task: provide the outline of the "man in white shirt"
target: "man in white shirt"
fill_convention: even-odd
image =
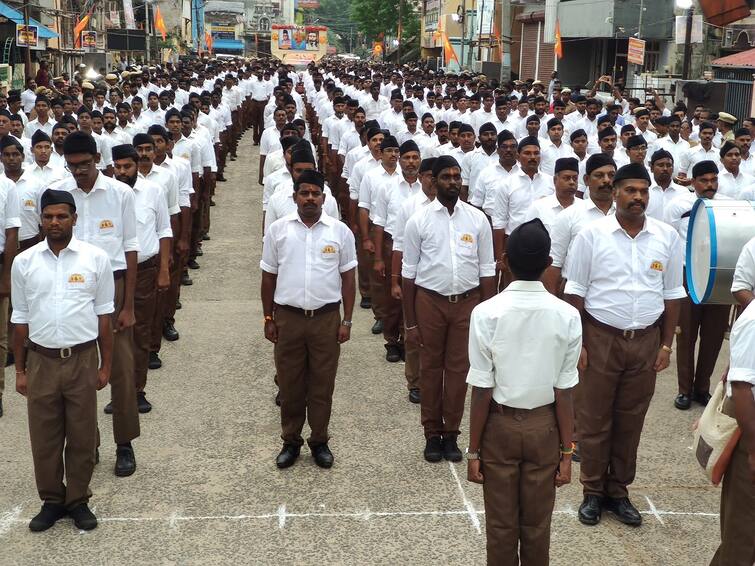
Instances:
[[[42,226],[46,239],[18,256],[13,263],[12,282],[16,390],[27,398],[30,437],[37,489],[43,503],[41,511],[30,522],[29,527],[34,533],[47,530],[63,517],[69,514],[79,530],[91,530],[97,526],[97,519],[87,506],[91,494],[89,487],[95,463],[94,447],[97,441],[97,391],[107,385],[110,376],[113,348],[112,318],[114,289],[112,273],[107,253],[72,236],[77,207],[69,192],[48,190],[41,196]],[[65,468],[65,485],[62,476]]]
[[[43,131],[48,135],[52,135],[53,122],[49,119],[49,100],[44,96],[39,95],[36,99],[34,107],[37,113],[37,118],[28,122],[24,130],[24,133],[27,138],[31,138],[34,133],[39,129]]]
[[[38,130],[32,138],[31,142],[33,158],[32,163],[26,168],[31,175],[35,177],[37,181],[47,187],[53,182],[61,178],[67,174],[64,168],[65,163],[62,157],[53,151],[52,140],[47,134]]]
[[[701,143],[682,153],[679,166],[679,177],[687,185],[691,184],[691,170],[698,161],[711,160],[720,164],[720,156],[718,150],[713,145],[713,138],[715,131],[715,125],[710,122],[703,122],[700,126],[699,138]]]
[[[492,123],[486,122],[480,127],[478,138],[480,145],[472,150],[462,155],[460,162],[462,169],[462,199],[466,202],[471,202],[471,189],[478,186],[478,178],[482,172],[487,166],[492,165],[498,162],[499,158],[497,151],[497,133],[495,127]]]
[[[531,220],[515,229],[508,240],[504,262],[514,279],[506,290],[475,307],[470,319],[468,384],[473,386],[470,413],[470,442],[467,452],[469,481],[482,484],[485,504],[488,564],[518,564],[520,559],[535,564],[549,564],[550,526],[557,488],[571,482],[572,431],[574,426],[572,391],[578,382],[577,364],[580,355],[582,332],[580,316],[576,309],[549,294],[539,279],[549,262],[550,238],[540,220]]]
[[[579,174],[579,161],[573,157],[558,158],[555,163],[553,180],[554,186],[554,193],[540,198],[532,202],[526,214],[527,221],[537,218],[542,222],[546,229],[550,233],[557,216],[566,209],[575,206],[579,208],[586,205],[585,201],[575,197],[577,190],[577,178]]]
[[[741,432],[741,437],[734,448],[727,468],[724,474],[720,508],[721,543],[711,562],[711,566],[747,565],[755,562],[755,541],[751,527],[755,521],[755,308],[750,304],[732,326],[730,341],[731,354],[726,386],[726,393],[733,410],[725,412],[735,418]]]
[[[138,170],[143,165],[154,169],[151,158],[143,149],[141,157],[133,145],[114,146],[113,151],[115,178],[130,187],[134,193],[137,222],[137,234],[140,250],[137,256],[137,277],[134,301],[135,318],[133,350],[137,405],[140,413],[148,413],[152,408],[144,392],[146,386],[153,326],[156,315],[157,293],[166,291],[170,284],[169,262],[172,239],[169,211],[163,191],[170,188],[155,184],[159,176],[145,175]],[[154,146],[151,137],[146,134],[139,134],[134,141],[139,146],[150,144]],[[171,183],[164,175],[161,181]],[[149,138],[148,142],[140,137]]]
[[[650,188],[649,203],[645,214],[658,220],[664,221],[666,207],[677,198],[689,194],[690,190],[673,182],[674,161],[674,157],[672,153],[664,149],[659,149],[653,153],[650,160],[651,176],[652,183]]]
[[[491,231],[487,219],[482,212],[461,200],[461,169],[457,161],[448,155],[436,159],[432,169],[433,183],[437,191],[436,199],[413,215],[407,222],[404,232],[402,271],[402,297],[404,309],[406,340],[420,347],[421,418],[426,442],[424,457],[429,462],[439,462],[442,458],[455,463],[463,459],[457,443],[464,407],[469,360],[467,348],[469,320],[473,307],[495,293],[495,266]]]
[[[731,291],[738,304],[743,308],[747,307],[755,298],[755,237],[752,237],[743,248],[739,255],[734,273]]]
[[[690,297],[685,297],[681,302],[679,321],[680,332],[676,337],[677,357],[678,394],[674,402],[676,408],[682,410],[690,409],[693,400],[705,406],[710,398],[710,380],[728,327],[730,305],[695,304]],[[718,194],[718,168],[713,161],[700,161],[692,168],[692,175],[694,192],[684,194],[671,202],[665,209],[664,221],[676,230],[686,245],[690,215],[693,206],[698,199],[726,198]],[[696,361],[695,357],[698,334],[700,342]]]
[[[474,185],[470,186],[470,193],[469,200],[470,204],[482,209],[488,217],[492,216],[496,198],[496,190],[506,186],[505,181],[509,176],[517,174],[521,169],[518,162],[517,142],[513,134],[507,130],[501,130],[497,136],[497,148],[498,162],[487,165],[479,174]]]
[[[328,432],[333,392],[341,344],[349,340],[355,296],[355,269],[357,264],[354,237],[346,225],[338,220],[322,213],[324,176],[316,170],[303,171],[294,186],[297,212],[281,218],[271,225],[265,238],[260,264],[262,271],[261,295],[264,317],[264,336],[274,344],[274,356],[280,393],[283,448],[275,460],[278,468],[288,468],[296,462],[303,442],[301,432],[306,419],[312,431],[308,441],[316,465],[329,469],[335,460],[328,446]],[[343,302],[343,320],[339,314]]]
[[[719,151],[720,159],[720,165],[718,175],[718,193],[724,196],[735,199],[743,199],[747,200],[755,184],[755,178],[751,175],[746,173],[741,170],[741,153],[738,144],[732,141],[728,141],[724,143]]]
[[[570,146],[563,142],[564,128],[562,121],[557,118],[552,118],[546,124],[548,140],[541,142],[541,159],[540,170],[547,175],[553,175],[555,171],[555,164],[557,159],[569,157],[575,157],[574,152]]]
[[[136,227],[136,214],[133,191],[121,182],[101,174],[95,167],[98,155],[95,139],[85,132],[73,132],[66,138],[63,146],[65,159],[72,176],[58,182],[51,188],[70,191],[73,195],[79,215],[73,231],[77,238],[98,246],[108,254],[115,281],[113,324],[115,332],[111,386],[111,400],[105,411],[112,414],[114,439],[117,446],[114,473],[120,477],[132,475],[137,466],[131,441],[140,435],[139,417],[135,385],[133,352],[134,300],[139,245]]]
[[[35,91],[37,87],[36,83],[33,78],[29,77],[27,80],[27,88],[20,94],[23,110],[28,116],[34,108],[37,96]]]
[[[14,138],[8,136],[0,140],[0,158],[4,171],[0,178],[9,181],[15,185],[18,202],[18,216],[20,220],[20,226],[18,232],[18,241],[19,249],[23,251],[39,242],[39,227],[40,223],[39,208],[39,198],[48,185],[43,185],[30,173],[25,165],[23,150]],[[34,135],[45,135],[42,131],[37,131]]]
[[[644,165],[630,164],[618,170],[613,180],[616,214],[590,224],[578,234],[567,258],[568,279],[564,292],[568,301],[583,314],[583,346],[580,358],[580,394],[576,408],[584,498],[578,512],[579,521],[590,526],[599,523],[603,509],[610,511],[623,523],[635,526],[641,525],[642,517],[628,498],[628,487],[635,478],[637,450],[646,413],[653,395],[657,373],[668,367],[679,311],[679,299],[684,298],[681,237],[670,227],[645,215],[650,180]]]
[[[371,83],[369,90],[369,95],[361,97],[359,100],[360,105],[365,111],[367,120],[375,120],[379,118],[383,112],[387,111],[390,107],[390,103],[384,96],[380,95],[381,86],[379,82],[375,81]]]

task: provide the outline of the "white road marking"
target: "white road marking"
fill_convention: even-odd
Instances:
[[[11,511],[3,513],[0,517],[0,535],[2,535],[9,531],[13,524],[17,522],[23,521],[19,519],[23,506],[21,505],[16,505]]]
[[[448,462],[453,477],[455,481],[465,507],[469,516],[471,523],[478,534],[481,534],[481,527],[478,515],[471,501],[468,499],[464,490],[457,472],[452,462]]]
[[[285,504],[281,504],[278,508],[278,514],[277,512],[278,520],[278,528],[282,530],[285,526],[287,516]]]
[[[665,525],[665,524],[654,504],[648,496],[645,496],[645,498],[649,507],[649,512],[658,520],[661,525]]]

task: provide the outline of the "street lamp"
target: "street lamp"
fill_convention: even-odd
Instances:
[[[676,0],[676,5],[678,8],[686,11],[686,26],[683,65],[682,80],[689,80],[689,75],[692,51],[691,40],[694,8],[693,10],[693,0]]]

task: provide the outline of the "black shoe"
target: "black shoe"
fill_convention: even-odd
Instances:
[[[166,340],[170,341],[174,341],[179,340],[180,336],[178,332],[172,323],[165,321],[163,329],[163,335]]]
[[[185,286],[189,286],[193,285],[193,281],[188,274],[188,272],[184,272],[182,275],[181,281],[181,285]]]
[[[196,252],[195,253],[197,257],[199,257],[203,256],[203,250],[201,248],[197,248]]]
[[[577,442],[573,443],[575,444],[572,455],[572,462],[580,463],[581,461],[581,457],[579,451],[579,446]]]
[[[383,331],[383,324],[382,320],[376,320],[371,329],[372,334],[377,335],[381,334]]]
[[[201,239],[203,240],[201,241],[207,241],[211,240],[211,238],[209,234],[203,234]]]
[[[398,344],[398,345],[400,352],[400,358],[402,362],[406,362],[406,355],[405,344],[403,343]]]
[[[95,516],[85,503],[81,503],[68,511],[69,516],[73,519],[75,526],[81,530],[89,531],[97,527],[97,520]]]
[[[211,199],[209,203],[209,206],[212,207],[216,206],[216,205],[215,201]]]
[[[4,413],[3,409],[2,398],[1,396],[0,399],[0,417],[2,417]]]
[[[116,451],[116,462],[114,470],[115,475],[119,477],[126,477],[131,475],[135,472],[136,466],[135,454],[129,443],[124,445],[118,445]]]
[[[152,410],[152,406],[150,402],[146,399],[146,395],[143,391],[141,392],[137,392],[137,400],[138,412],[142,414],[150,412]]]
[[[187,266],[190,270],[191,269],[195,270],[200,268],[200,266],[195,259],[190,259],[187,264]]]
[[[104,413],[109,415],[113,414],[113,409],[112,402],[111,400],[104,408]]]
[[[677,409],[682,410],[686,410],[690,409],[691,405],[691,400],[690,396],[683,394],[679,394],[674,401],[674,405]]]
[[[418,388],[414,388],[409,390],[409,400],[410,402],[415,404],[419,404],[421,400],[420,395],[420,391]]]
[[[8,367],[14,365],[15,361],[14,353],[12,352],[8,352],[6,358],[6,362],[5,367]]]
[[[216,181],[221,182],[226,182],[227,180],[224,176],[220,175],[222,176],[216,176]]]
[[[280,393],[280,391],[278,391],[275,396],[275,404],[279,407],[281,406]]]
[[[623,523],[632,526],[640,526],[642,522],[642,516],[627,497],[619,498],[610,498],[606,497],[603,502],[603,506],[606,510],[611,512]]]
[[[707,405],[711,398],[711,396],[708,392],[704,392],[700,393],[696,391],[693,395],[693,400],[703,406],[707,406]]]
[[[443,453],[441,437],[437,436],[433,436],[426,440],[426,446],[424,450],[424,457],[426,461],[434,463],[441,461],[443,457]]]
[[[602,510],[601,507],[601,497],[594,495],[585,495],[583,501],[578,510],[578,518],[581,523],[587,525],[595,525],[600,522]]]
[[[41,532],[46,530],[53,526],[56,522],[67,514],[65,507],[63,505],[46,502],[42,506],[40,512],[29,522],[29,529],[34,532]]]
[[[365,309],[370,309],[372,306],[371,298],[369,297],[362,297],[362,298],[360,302],[360,308]]]
[[[175,305],[176,310],[180,310],[182,308],[182,304],[180,300],[177,300],[176,303],[176,307]]]
[[[160,369],[162,366],[162,362],[159,356],[158,352],[150,352],[149,356],[148,369],[153,370]]]
[[[400,347],[396,344],[385,344],[386,351],[386,355],[385,357],[386,361],[393,363],[399,362],[401,359],[401,354]]]
[[[95,465],[99,464],[100,458],[99,448],[97,447],[95,450]]]
[[[311,452],[317,466],[324,468],[331,468],[334,462],[334,457],[327,444],[327,443],[311,447]]]
[[[441,443],[444,459],[453,462],[460,462],[463,457],[462,453],[459,448],[456,440],[456,436],[444,437]]]
[[[300,446],[289,444],[284,444],[282,449],[276,459],[276,466],[280,469],[288,468],[294,464],[300,453]]]

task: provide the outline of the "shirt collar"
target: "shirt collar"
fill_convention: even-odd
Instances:
[[[81,242],[72,234],[71,238],[65,250],[69,250],[73,252],[79,252],[81,248]],[[42,241],[45,249],[51,253],[53,253],[49,246],[47,238],[44,238]]]
[[[544,286],[541,281],[535,281],[515,280],[510,283],[503,292],[521,291],[532,292],[547,292]]]

